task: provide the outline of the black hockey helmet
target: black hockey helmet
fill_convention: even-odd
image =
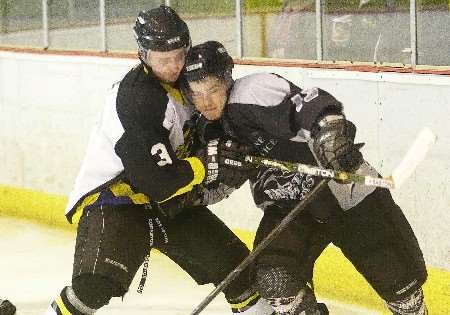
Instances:
[[[207,41],[207,42],[197,45],[191,48],[186,57],[185,66],[183,73],[184,79],[187,81],[197,81],[202,79],[209,75],[215,75],[228,81],[232,80],[231,75],[234,64],[232,57],[228,53],[224,46],[220,42],[214,41]]]
[[[133,30],[138,46],[140,58],[145,58],[148,50],[159,51],[169,51],[183,47],[190,48],[191,40],[189,30],[186,24],[173,9],[164,5],[162,5],[156,8],[139,12]]]

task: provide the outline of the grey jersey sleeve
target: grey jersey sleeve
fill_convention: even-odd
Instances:
[[[234,131],[240,138],[257,130],[262,131],[273,137],[292,139],[300,135],[307,141],[316,122],[324,115],[330,113],[342,113],[342,104],[326,91],[318,88],[302,89],[289,81],[275,74],[267,73],[260,73],[247,76],[237,80],[230,94],[229,102],[224,115]]]

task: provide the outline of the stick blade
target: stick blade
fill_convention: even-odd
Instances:
[[[410,148],[405,156],[398,166],[394,170],[392,174],[392,178],[395,184],[395,188],[399,188],[405,181],[406,179],[410,177],[417,167],[425,157],[427,153],[432,146],[436,142],[437,136],[428,128],[426,127],[421,130],[413,144]]]

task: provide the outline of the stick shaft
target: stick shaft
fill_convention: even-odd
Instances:
[[[426,156],[429,150],[437,140],[437,137],[429,128],[425,127],[420,132],[404,157],[397,167],[393,171],[391,176],[387,178],[382,178],[340,171],[336,171],[306,164],[275,160],[262,157],[249,155],[245,157],[246,162],[258,165],[264,165],[270,167],[274,167],[285,170],[294,172],[298,172],[324,178],[334,179],[347,182],[354,182],[368,186],[372,186],[390,189],[399,188],[411,175]]]
[[[190,315],[197,315],[221,292],[247,267],[253,262],[260,253],[263,250],[288,226],[290,222],[304,210],[307,205],[317,197],[317,192],[321,190],[329,181],[322,179],[311,191],[306,198],[300,201],[272,231],[257,245],[249,255],[232,271],[228,275],[193,311]]]
[[[289,171],[296,172],[326,178],[339,180],[349,182],[353,182],[365,185],[391,189],[395,187],[394,182],[391,178],[381,178],[340,171],[336,171],[306,164],[275,160],[257,156],[252,156],[248,155],[245,159],[246,162],[258,165],[264,165],[269,167],[273,167]]]

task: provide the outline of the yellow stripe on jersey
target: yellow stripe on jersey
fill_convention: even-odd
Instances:
[[[63,315],[72,315],[72,314],[66,307],[60,296],[58,296],[55,301],[59,308],[59,309]]]
[[[194,185],[197,185],[201,183],[205,177],[205,169],[202,162],[196,157],[190,157],[183,160],[187,161],[190,164],[194,174],[194,177],[192,181],[187,185],[183,187],[178,190],[172,195],[164,200],[158,203],[162,203],[175,197],[179,195],[181,195],[188,192],[192,190]]]
[[[148,204],[150,201],[149,197],[142,193],[136,193],[132,190],[130,185],[121,181],[115,183],[108,187],[108,188],[115,197],[128,197],[132,203],[137,204]],[[104,191],[104,190],[91,195],[85,197],[83,201],[76,209],[72,217],[72,223],[77,224],[81,217],[85,208],[86,207],[95,203]]]
[[[135,193],[131,188],[129,184],[122,182],[118,182],[109,187],[110,191],[117,197],[121,197],[125,196],[130,198],[133,202],[135,204],[147,204],[151,201],[150,200],[145,194],[141,193]]]
[[[244,301],[240,303],[232,304],[230,302],[230,305],[232,309],[236,309],[240,310],[246,307],[252,302],[256,299],[259,298],[259,294],[257,293],[255,293],[255,294],[251,296]]]
[[[178,146],[175,151],[177,158],[181,159],[189,157],[191,154],[190,150],[191,151],[193,144],[195,135],[194,131],[190,128],[186,128],[183,132],[184,143]]]
[[[72,217],[72,223],[77,224],[79,221],[83,213],[85,207],[92,204],[96,202],[100,195],[100,192],[99,192],[92,195],[85,197],[83,201],[76,209]]]
[[[148,76],[150,72],[149,70],[148,70],[146,65],[144,63],[143,67],[144,71]]]
[[[190,163],[192,169],[194,174],[194,178],[190,185],[195,185],[199,184],[204,180],[205,176],[205,168],[203,164],[199,158],[195,157],[190,157],[185,159],[183,159]]]
[[[182,105],[186,105],[184,101],[184,99],[179,89],[175,88],[170,85],[165,83],[161,83],[161,84],[168,94],[180,104]]]

